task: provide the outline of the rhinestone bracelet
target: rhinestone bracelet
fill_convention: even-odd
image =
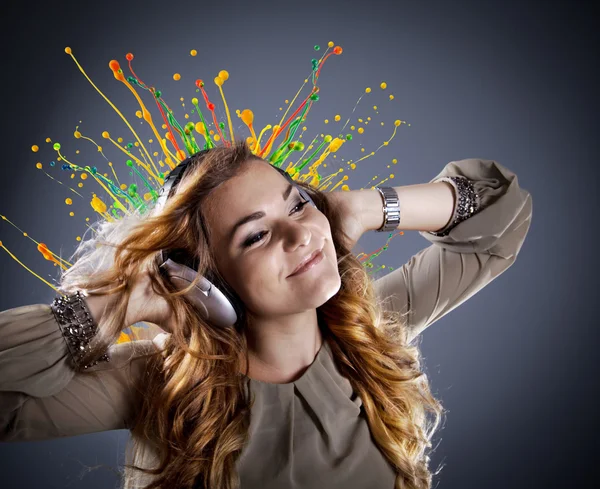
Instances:
[[[456,205],[455,206],[452,218],[447,226],[438,231],[429,233],[433,235],[442,237],[447,236],[456,225],[477,213],[480,209],[480,197],[476,191],[471,181],[467,178],[463,176],[452,176],[448,177],[443,177],[434,181],[433,183],[444,182],[450,183],[454,187]]]
[[[101,357],[89,364],[81,366],[81,361],[84,355],[91,350],[90,346],[90,342],[97,332],[97,327],[84,300],[84,296],[79,290],[74,294],[61,296],[54,299],[51,306],[55,318],[58,323],[66,343],[75,366],[84,370],[97,364],[101,361],[108,362],[110,359],[108,354],[104,353]]]

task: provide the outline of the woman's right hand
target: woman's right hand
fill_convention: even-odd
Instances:
[[[172,311],[166,300],[161,296],[155,293],[152,288],[150,278],[147,271],[143,271],[136,276],[128,305],[126,316],[125,327],[127,327],[138,322],[145,321],[155,324],[165,331],[171,334],[171,329],[169,326],[169,321],[172,316]],[[111,299],[112,294],[104,295],[93,295],[91,291],[85,299],[86,304],[91,314],[95,324],[99,324],[106,306]]]
[[[171,333],[169,322],[172,316],[172,311],[166,300],[161,296],[153,291],[148,271],[144,271],[136,276],[133,288],[128,305],[127,318],[127,325],[142,321],[146,321],[155,324],[165,331]]]

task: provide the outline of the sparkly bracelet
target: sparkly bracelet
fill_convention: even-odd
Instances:
[[[107,353],[103,354],[100,358],[87,365],[81,365],[81,360],[86,353],[91,350],[90,346],[90,342],[97,332],[97,327],[93,320],[87,305],[84,300],[84,295],[78,290],[75,294],[61,296],[54,299],[51,306],[55,318],[58,323],[66,343],[75,366],[84,370],[97,364],[101,361],[108,362],[110,359]]]
[[[480,209],[480,198],[475,189],[472,183],[468,178],[461,176],[453,176],[449,177],[442,177],[432,183],[445,182],[450,183],[454,189],[456,203],[452,218],[447,226],[440,230],[429,233],[433,235],[442,237],[447,236],[456,225],[477,213]]]

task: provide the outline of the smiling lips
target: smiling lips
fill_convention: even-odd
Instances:
[[[307,259],[303,261],[289,277],[298,275],[302,273],[307,271],[319,263],[323,258],[322,248],[312,253]]]

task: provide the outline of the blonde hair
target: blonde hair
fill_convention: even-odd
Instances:
[[[227,147],[215,148],[202,157],[202,164],[190,164],[185,179],[189,184],[167,201],[164,210],[156,215],[137,212],[116,222],[106,222],[100,225],[95,238],[82,242],[75,254],[79,259],[61,278],[61,293],[71,293],[77,289],[94,290],[117,284],[110,292],[119,292],[108,309],[87,361],[98,356],[117,339],[123,327],[134,275],[144,266],[149,272],[154,290],[168,301],[174,314],[174,329],[163,354],[150,356],[143,399],[131,428],[132,434],[150,441],[160,449],[159,463],[156,468],[126,467],[156,476],[146,487],[233,489],[240,485],[234,466],[247,440],[251,402],[246,395],[249,379],[240,374],[247,347],[245,332],[246,316],[242,313],[234,328],[225,329],[212,326],[196,313],[193,307],[159,271],[157,258],[161,249],[176,250],[195,260],[198,271],[220,288],[242,312],[243,304],[219,274],[208,246],[210,229],[205,226],[202,203],[212,190],[244,169],[244,162],[255,157],[243,142]],[[345,245],[339,214],[329,205],[325,194],[303,182],[296,182],[310,194],[317,207],[329,219],[341,277],[341,287],[338,293],[316,310],[325,326],[324,337],[329,344],[336,364],[361,399],[372,436],[380,450],[397,473],[395,489],[430,489],[432,481],[428,453],[432,448],[431,439],[441,420],[443,408],[430,392],[427,376],[421,368],[419,348],[410,342],[403,315],[385,311],[375,293],[372,281],[363,266]]]

